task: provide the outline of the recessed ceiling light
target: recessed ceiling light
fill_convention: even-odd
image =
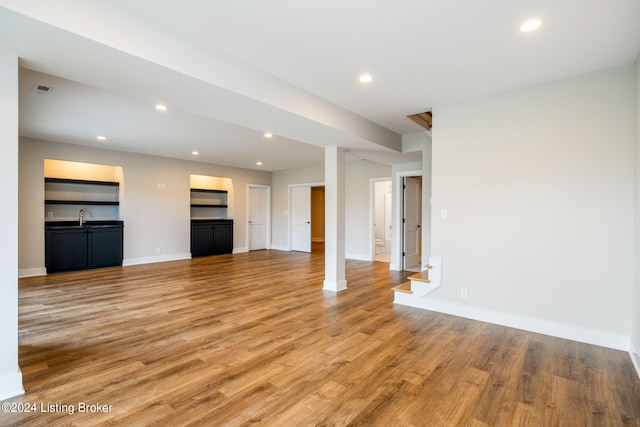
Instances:
[[[372,82],[373,78],[372,75],[368,74],[362,74],[361,76],[360,74],[359,81],[362,83],[368,83]]]
[[[262,166],[263,163],[259,161],[260,162],[256,162],[256,165],[261,166]]]
[[[264,137],[267,138],[271,138],[274,136],[270,133],[264,133]]]
[[[521,33],[522,32],[530,32],[534,31],[538,29],[542,26],[542,21],[539,19],[530,19],[522,24],[520,28]]]
[[[198,151],[192,151],[192,155],[196,156],[200,154],[199,153]]]
[[[155,107],[156,110],[161,111],[167,111],[168,109],[166,105],[162,104],[157,104]]]
[[[372,82],[373,78],[371,74],[362,74],[361,76],[360,74],[359,81],[362,83],[368,83]]]
[[[105,141],[107,140],[106,136],[100,135],[96,137],[97,139],[101,141]]]

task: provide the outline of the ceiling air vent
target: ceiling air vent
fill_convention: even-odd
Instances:
[[[43,84],[36,83],[33,87],[33,92],[40,94],[44,94],[42,95],[48,94],[53,91],[53,87]]]

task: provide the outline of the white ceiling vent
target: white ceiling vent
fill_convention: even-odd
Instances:
[[[33,86],[32,90],[33,92],[44,95],[48,94],[52,92],[54,88],[51,86],[43,84],[37,83]]]

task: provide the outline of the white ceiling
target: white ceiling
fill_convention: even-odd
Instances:
[[[237,2],[218,0],[165,1],[157,0],[68,0],[64,1],[0,0],[0,47],[14,52],[21,57],[20,132],[26,136],[180,158],[191,158],[191,150],[201,151],[197,160],[240,167],[273,170],[323,164],[323,146],[343,145],[355,156],[390,164],[419,160],[417,153],[402,153],[401,136],[423,131],[405,116],[435,108],[434,125],[437,129],[437,106],[444,103],[632,63],[640,50],[640,0],[550,0],[528,1],[498,0],[398,0],[390,3],[359,0],[311,2],[284,0],[248,0]],[[518,27],[525,19],[536,16],[544,20],[543,29],[531,34],[520,34]],[[43,96],[30,92],[34,82],[54,85],[53,93]],[[361,72],[373,73],[374,82],[364,87],[356,80]],[[156,102],[168,103],[170,110],[162,115],[152,108]],[[96,134],[106,134],[110,140],[100,144],[94,139]],[[261,134],[269,130],[276,136],[267,142]]]
[[[267,139],[262,132],[176,109],[160,112],[147,100],[118,94],[21,67],[19,76],[20,118],[20,134],[33,138],[176,158],[213,163],[242,168],[260,169],[255,162],[262,162],[267,170],[277,170],[295,167],[315,167],[323,161],[324,151],[320,147],[291,140],[278,136]],[[48,94],[34,89],[38,84],[53,88]],[[97,135],[109,136],[104,143],[96,139]],[[199,152],[198,156],[192,155],[193,151]]]

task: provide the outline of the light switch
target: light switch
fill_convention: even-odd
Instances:
[[[440,215],[442,219],[447,219],[448,217],[448,210],[446,208],[442,208],[441,211],[441,215]]]

